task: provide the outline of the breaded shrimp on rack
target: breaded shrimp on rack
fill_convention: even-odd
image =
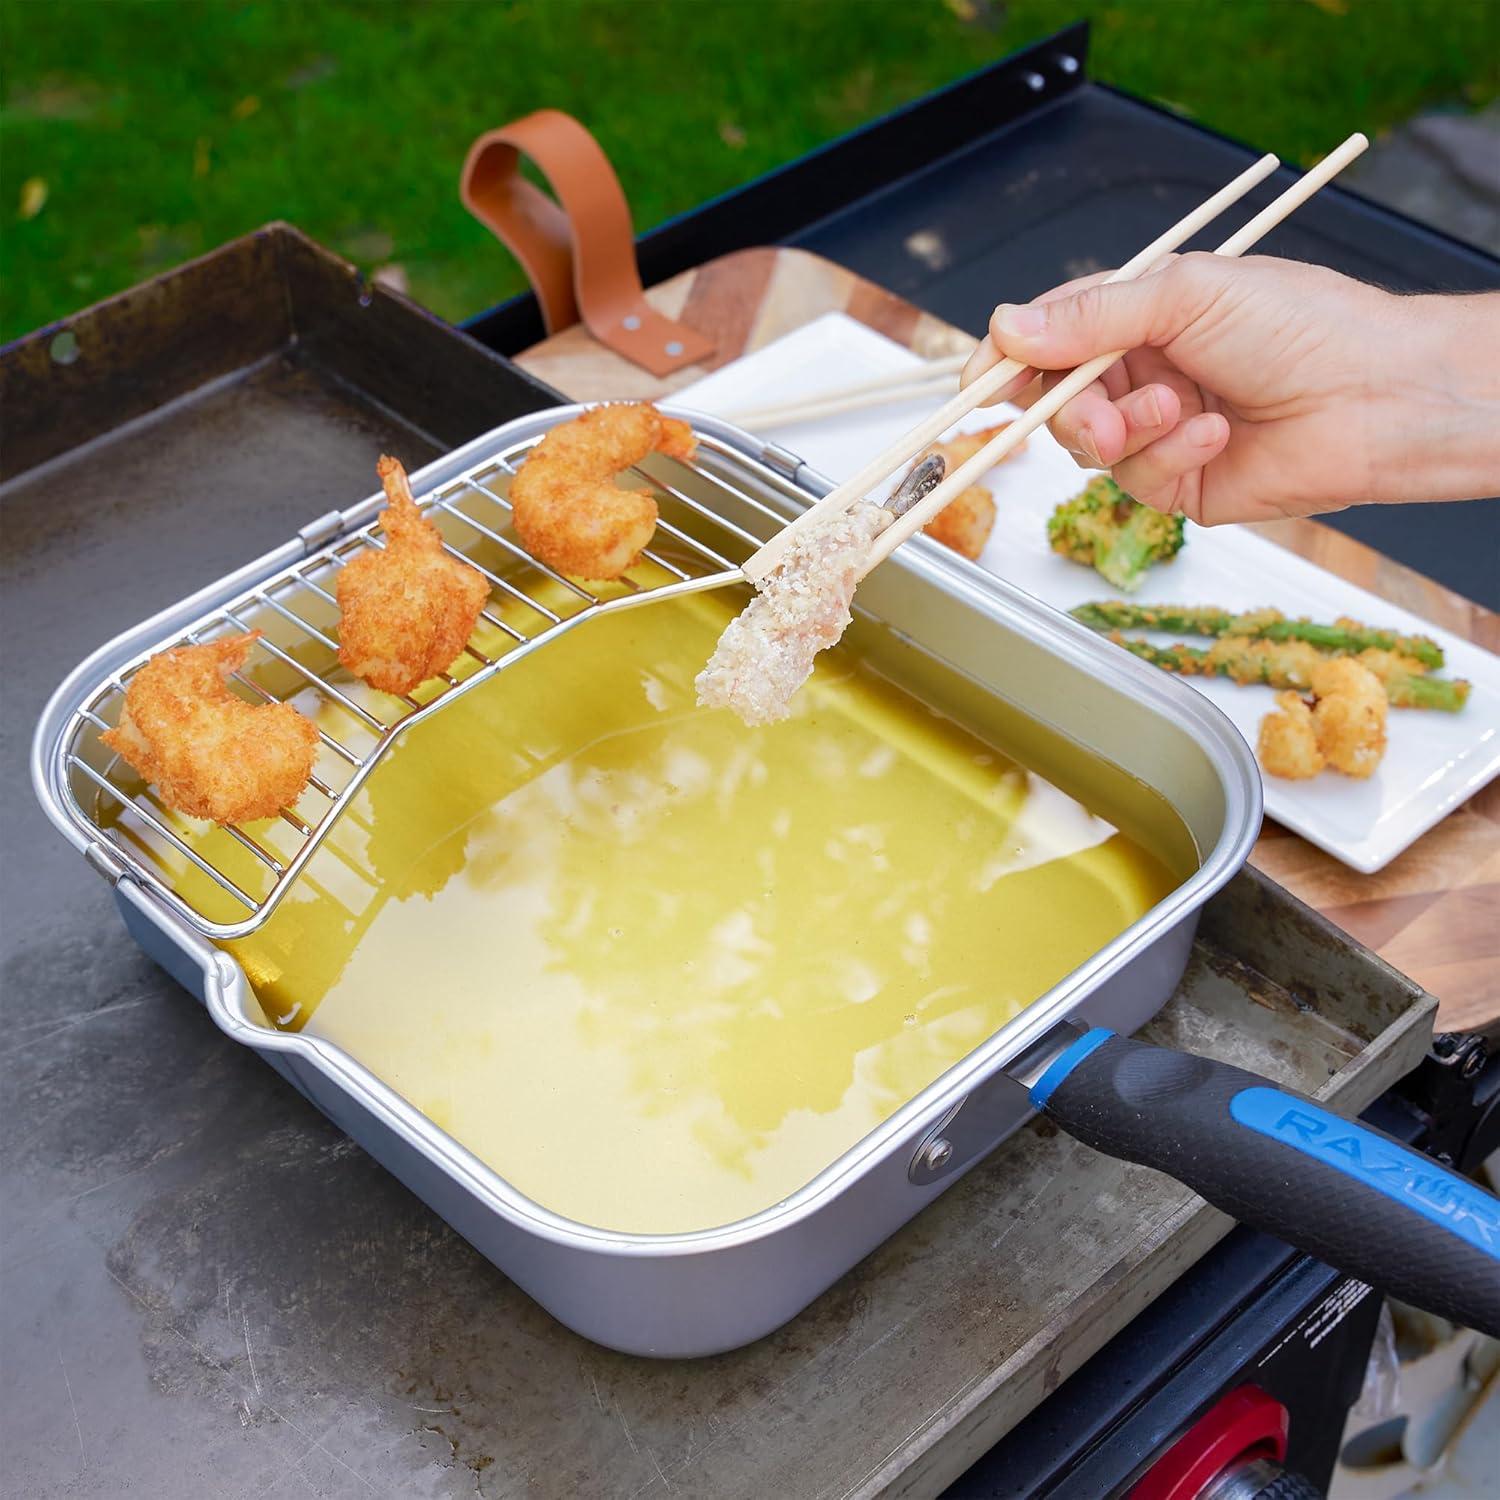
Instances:
[[[339,661],[350,671],[383,693],[405,694],[450,666],[470,639],[490,590],[484,575],[444,552],[440,530],[422,515],[413,498],[405,470],[397,460],[382,455],[377,468],[388,502],[380,518],[386,546],[358,554],[337,576],[334,590],[341,611]]]
[[[318,746],[318,733],[312,722],[287,703],[249,703],[230,690],[226,678],[244,664],[258,631],[201,644],[177,647],[151,658],[129,681],[118,726],[99,737],[156,787],[165,803],[179,812],[225,824],[267,819],[296,801],[309,780]]]
[[[654,534],[658,516],[655,500],[648,494],[619,487],[614,476],[656,451],[687,462],[695,455],[696,441],[688,423],[664,416],[648,402],[598,406],[552,429],[529,453],[512,482],[509,494],[516,534],[532,556],[566,574],[593,580],[614,580],[633,565]]]

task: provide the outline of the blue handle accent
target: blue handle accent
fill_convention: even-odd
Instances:
[[[1110,1029],[1096,1027],[1091,1029],[1075,1041],[1052,1061],[1030,1090],[1030,1101],[1037,1111],[1044,1111],[1054,1091],[1079,1064],[1115,1035]]]
[[[1332,1167],[1448,1230],[1500,1262],[1500,1203],[1478,1187],[1426,1157],[1310,1103],[1269,1087],[1251,1087],[1238,1092],[1230,1101],[1230,1115],[1242,1125]]]
[[[1344,1120],[1312,1100],[1227,1064],[1091,1030],[1054,1060],[1030,1093],[1049,1117],[1078,1140],[1112,1155],[1169,1173],[1231,1215],[1393,1295],[1461,1324],[1500,1338],[1500,1201],[1380,1131]]]

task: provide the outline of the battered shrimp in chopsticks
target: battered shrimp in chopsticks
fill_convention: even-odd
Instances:
[[[792,698],[811,675],[817,655],[837,643],[852,620],[850,604],[873,542],[893,519],[892,511],[861,501],[847,511],[824,518],[795,535],[782,560],[743,611],[724,630],[709,661],[695,680],[698,705],[710,708],[730,707],[747,727],[767,725],[790,717]]]
[[[883,506],[860,500],[846,510],[818,518],[793,534],[779,563],[758,585],[758,592],[744,610],[725,628],[707,665],[694,680],[700,707],[729,707],[748,727],[775,723],[790,716],[792,698],[811,675],[818,654],[836,644],[852,621],[850,606],[873,545],[891,522],[940,484],[947,469],[943,455],[935,451],[918,460]]]
[[[686,462],[694,456],[697,443],[687,422],[665,417],[648,402],[599,406],[552,429],[531,451],[517,473],[509,492],[516,535],[534,557],[563,573],[591,580],[611,580],[625,573],[651,541],[659,514],[651,495],[619,487],[614,476],[656,451]]]
[[[295,802],[308,783],[319,743],[314,724],[287,703],[253,704],[238,697],[227,685],[228,676],[244,664],[258,631],[201,644],[173,648],[152,658],[129,680],[118,726],[100,738],[158,789],[165,804],[179,812],[225,824],[263,820]]]
[[[952,473],[965,462],[974,457],[993,439],[1012,424],[1008,421],[1004,421],[978,431],[958,433],[929,446],[918,459],[918,464],[927,457],[937,455],[944,458],[947,472]],[[999,460],[999,464],[1006,463],[1024,450],[1027,444],[1025,439]]]
[[[997,510],[994,498],[986,486],[977,485],[964,490],[948,503],[935,519],[924,527],[924,533],[972,561],[979,558],[994,526]],[[930,446],[916,461],[914,467],[933,455],[943,457],[949,474],[973,457],[1010,424],[1003,422],[979,431],[959,434]],[[999,461],[1003,464],[1025,447],[1024,441]]]
[[[412,495],[405,469],[396,459],[382,456],[377,467],[388,503],[380,518],[385,548],[361,553],[339,572],[334,589],[340,610],[339,662],[379,691],[402,695],[449,667],[462,651],[473,632],[490,589],[483,575],[445,552],[439,528],[423,517]]]

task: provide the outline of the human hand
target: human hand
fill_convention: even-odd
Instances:
[[[1099,381],[1064,406],[1048,425],[1083,467],[1110,468],[1117,482],[1140,501],[1206,525],[1326,512],[1365,501],[1466,498],[1500,489],[1500,363],[1478,351],[1500,347],[1500,297],[1401,297],[1315,266],[1263,257],[1241,260],[1191,253],[1134,282],[1105,284],[1101,275],[1065,284],[1028,305],[996,307],[987,337],[964,370],[964,385],[1008,355],[1044,372],[1066,372],[1096,355],[1121,348],[1128,352]],[[994,397],[1029,405],[1061,375],[1024,376]]]

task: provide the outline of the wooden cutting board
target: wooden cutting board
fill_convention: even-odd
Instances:
[[[1500,1031],[1500,786],[1497,780],[1376,875],[1359,875],[1275,823],[1268,822],[1251,858],[1255,865],[1438,996],[1442,1029]],[[580,324],[555,335],[518,357],[519,365],[577,400],[660,397],[830,311],[842,311],[928,358],[972,348],[973,338],[847,270],[802,250],[763,248],[736,252],[676,277],[647,293],[654,306],[709,335],[717,345],[713,360],[658,379],[596,343]],[[1490,650],[1500,652],[1500,617],[1338,531],[1311,521],[1289,520],[1259,527],[1266,535],[1325,569]]]

